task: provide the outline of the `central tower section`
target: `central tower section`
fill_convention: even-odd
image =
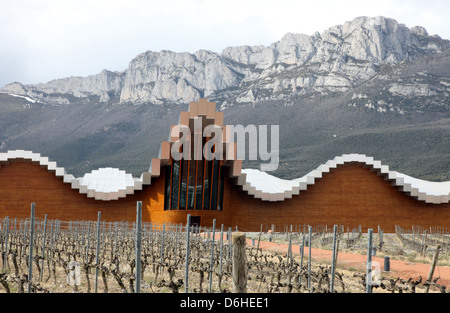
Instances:
[[[199,102],[190,103],[189,112],[181,112],[178,125],[172,125],[169,141],[161,143],[160,157],[151,163],[159,161],[165,178],[164,187],[164,210],[198,210],[223,211],[223,199],[226,177],[236,177],[240,175],[242,164],[242,160],[236,160],[236,145],[230,137],[230,133],[223,124],[223,112],[216,112],[216,104],[200,98]]]

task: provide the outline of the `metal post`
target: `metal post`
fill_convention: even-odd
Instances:
[[[300,285],[302,280],[303,263],[304,256],[304,252],[305,238],[303,233],[303,237],[302,244],[300,246],[300,252],[301,258],[300,265],[299,280]]]
[[[135,291],[136,293],[140,293],[141,287],[141,253],[142,219],[142,202],[138,200],[137,204],[136,223],[136,249],[135,270],[136,270],[135,275]]]
[[[26,234],[28,230],[28,219],[27,217],[23,223],[23,230],[21,226],[21,232],[22,238],[24,243],[26,242],[27,238],[26,239]],[[22,245],[24,246],[20,249],[20,253],[19,258],[20,259],[25,255],[26,251],[26,244]]]
[[[334,225],[333,232],[333,237],[332,250],[333,248],[332,255],[331,273],[330,286],[330,290],[331,294],[333,292],[334,282],[335,271],[336,255],[336,241],[337,225]]]
[[[372,239],[373,229],[368,229],[368,241],[367,260],[367,264],[366,283],[366,293],[372,293],[372,281],[371,277],[372,267]]]
[[[176,226],[175,239],[174,254],[174,261],[175,263],[177,258],[177,254],[178,238],[178,225],[179,227],[178,223]]]
[[[53,219],[51,222],[50,239],[50,249],[48,253],[47,252],[47,257],[50,259],[54,258],[53,257],[53,250],[54,232],[55,232],[54,229],[55,225],[54,227],[55,222]]]
[[[312,226],[309,226],[309,231],[308,229],[309,234],[308,245],[309,256],[308,261],[308,278],[307,285],[310,292],[311,292],[311,255],[312,237]]]
[[[75,256],[78,251],[79,241],[78,239],[80,227],[80,222],[75,223],[77,224],[76,229],[76,235],[75,240],[76,244],[75,251]]]
[[[289,233],[289,241],[288,246],[287,261],[286,259],[288,266],[289,264],[289,271],[291,271],[292,261],[292,242],[291,233]]]
[[[115,244],[114,251],[115,255],[117,253],[118,245],[118,239],[119,227],[118,222],[115,222]]]
[[[220,275],[222,275],[222,265],[223,249],[223,230],[224,226],[222,223],[221,227],[220,244]]]
[[[4,273],[5,271],[5,266],[7,262],[8,258],[8,246],[9,228],[9,217],[7,216],[5,220],[5,236],[4,253],[3,270]]]
[[[258,256],[260,244],[262,232],[263,227],[262,223],[260,227],[260,232],[258,237],[257,250],[257,254]]]
[[[161,240],[160,257],[160,264],[161,264],[160,268],[160,272],[163,273],[163,268],[164,254],[164,250],[165,232],[165,224],[163,224],[163,229],[161,235]]]
[[[209,293],[213,292],[212,291],[212,282],[213,270],[214,252],[215,239],[215,235],[216,219],[213,219],[213,228],[212,232],[211,251],[210,265],[209,278]]]
[[[90,238],[91,222],[92,221],[88,221],[88,228],[87,235],[86,252],[86,265],[88,264],[89,260],[89,254]]]
[[[44,258],[45,254],[46,238],[47,220],[47,214],[45,214],[44,223],[44,228],[43,233],[44,231],[43,238],[42,254],[41,266],[40,279],[39,277],[40,282],[42,279],[44,267]]]
[[[230,261],[232,256],[232,232],[231,227],[229,227],[228,232],[228,250],[227,259],[228,257],[227,261]]]
[[[101,213],[99,210],[98,214],[97,227],[97,236],[96,241],[97,239],[96,256],[96,261],[95,280],[95,291],[93,292],[97,293],[98,281],[98,276],[99,258],[100,240],[100,227]]]
[[[33,263],[32,265],[33,257],[33,245],[34,233],[35,213],[35,203],[31,203],[31,215],[30,220],[31,218],[30,229],[30,233],[29,252],[29,258],[28,285],[28,293],[32,292],[31,291],[32,273],[32,269]]]
[[[190,232],[191,216],[189,213],[187,216],[186,235],[186,252],[185,271],[185,292],[188,293],[189,291],[188,279],[189,277],[189,250]]]

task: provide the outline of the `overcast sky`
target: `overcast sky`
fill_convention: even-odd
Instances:
[[[425,27],[430,35],[437,34],[446,39],[450,39],[450,0],[379,0],[375,1],[357,0],[320,0],[316,1],[290,0],[208,0],[161,0],[157,1],[143,0],[0,0],[0,87],[12,82],[37,83],[70,76],[85,76],[99,73],[103,69],[122,71],[137,54],[147,51],[171,50],[178,52],[194,52],[203,48],[220,53],[225,47],[243,45],[268,45],[280,39],[286,32],[309,34],[349,21],[358,16],[384,16],[393,18],[409,27],[419,25]]]

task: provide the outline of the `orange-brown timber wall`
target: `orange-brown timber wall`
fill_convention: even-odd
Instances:
[[[42,218],[47,214],[49,219],[70,220],[97,220],[97,211],[101,211],[101,219],[107,221],[134,221],[136,217],[136,201],[143,201],[143,220],[158,223],[186,223],[187,214],[201,217],[201,226],[211,226],[214,218],[218,226],[224,223],[224,227],[236,227],[245,231],[259,231],[261,224],[268,226],[273,224],[277,226],[292,225],[343,225],[347,227],[356,227],[361,225],[363,229],[380,227],[386,232],[394,232],[394,225],[399,225],[406,228],[412,225],[450,227],[450,204],[429,204],[415,199],[393,187],[381,177],[360,165],[345,165],[323,176],[299,195],[281,202],[270,202],[257,199],[243,191],[229,179],[225,183],[223,211],[174,210],[164,211],[164,171],[141,191],[122,199],[113,201],[101,201],[89,198],[85,194],[81,194],[45,168],[28,161],[16,160],[0,167],[0,217],[25,218],[30,216],[30,207],[32,202],[36,203],[36,216]]]

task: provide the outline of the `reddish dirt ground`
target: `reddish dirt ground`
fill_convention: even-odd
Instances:
[[[390,272],[384,272],[384,258],[373,257],[373,261],[378,262],[383,276],[406,279],[412,278],[416,280],[421,276],[423,281],[427,279],[430,268],[430,264],[416,263],[405,261],[390,259]],[[338,253],[337,267],[352,268],[365,271],[367,255],[362,255],[343,252]],[[434,272],[433,278],[441,277],[436,283],[450,287],[450,267],[439,266],[439,261]],[[264,241],[260,241],[260,248],[271,251],[286,254],[288,249],[288,245]],[[312,248],[311,255],[312,260],[330,261],[332,257],[332,251]],[[309,255],[308,247],[304,247],[304,254],[305,256]],[[247,245],[252,245],[251,239],[247,239]],[[295,254],[299,254],[298,250],[293,253]]]

